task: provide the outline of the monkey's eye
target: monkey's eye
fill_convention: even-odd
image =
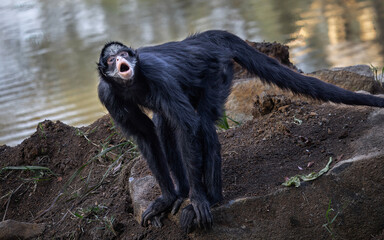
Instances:
[[[124,51],[123,53],[122,51],[119,55],[122,57],[128,57],[129,54],[128,53]]]
[[[115,61],[115,57],[113,56],[111,57],[109,57],[107,61],[108,65],[110,65],[114,63]]]

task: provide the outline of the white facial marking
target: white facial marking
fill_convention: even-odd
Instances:
[[[105,51],[104,54],[105,56],[116,55],[119,51],[120,49],[121,51],[122,46],[117,44],[113,44],[109,46],[108,47]]]

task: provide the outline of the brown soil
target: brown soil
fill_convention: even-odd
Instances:
[[[0,194],[0,218],[47,224],[41,239],[189,239],[192,235],[187,235],[180,230],[176,223],[166,219],[163,228],[159,229],[153,227],[143,228],[134,220],[132,206],[128,188],[131,160],[136,155],[130,151],[132,144],[121,146],[103,156],[99,156],[103,149],[123,143],[121,135],[117,133],[109,117],[105,116],[89,126],[77,129],[58,122],[45,121],[38,126],[36,133],[19,145],[13,148],[5,146],[0,147],[0,167],[15,166],[47,166],[56,176],[42,170],[3,170],[0,174],[1,187]],[[342,105],[324,104],[310,104],[303,102],[294,102],[268,114],[248,122],[236,128],[219,132],[222,145],[224,197],[226,201],[240,197],[265,195],[279,188],[286,177],[321,170],[332,156],[335,161],[351,157],[355,154],[349,146],[370,127],[366,118],[374,108],[367,107],[350,107]],[[276,229],[281,224],[276,220]],[[74,181],[69,179],[75,175]]]

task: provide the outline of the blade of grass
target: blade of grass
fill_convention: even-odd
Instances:
[[[55,176],[58,176],[52,170],[46,167],[38,166],[9,166],[5,167],[0,170],[0,175],[3,171],[10,170],[27,170],[34,171],[39,170],[46,171],[50,173]]]

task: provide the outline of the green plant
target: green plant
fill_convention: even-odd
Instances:
[[[4,167],[0,170],[0,174],[6,171],[15,170],[26,171],[30,171],[36,173],[35,177],[35,180],[45,180],[41,178],[44,176],[57,176],[52,170],[46,167],[38,166],[6,166],[8,167]],[[46,174],[47,172],[48,174],[48,175]]]
[[[327,223],[323,224],[322,226],[328,231],[332,238],[336,237],[335,236],[332,226],[336,219],[339,213],[338,211],[335,215],[336,216],[331,217],[331,212],[332,212],[336,211],[332,208],[331,207],[331,200],[329,200],[328,209],[327,209],[325,217],[326,217]]]
[[[41,217],[51,210],[58,200],[64,196],[68,196],[65,201],[67,202],[75,200],[80,201],[84,199],[90,194],[99,188],[104,182],[107,177],[118,171],[121,167],[124,155],[129,154],[129,160],[136,158],[139,154],[136,145],[131,141],[126,141],[113,145],[111,143],[112,137],[119,133],[113,131],[102,143],[98,144],[93,142],[87,137],[88,131],[84,132],[79,129],[75,130],[76,135],[84,137],[89,142],[99,148],[100,148],[99,153],[95,155],[77,169],[64,184],[57,196],[53,200],[49,208],[41,212],[36,218]],[[95,183],[91,181],[91,176],[93,172],[93,166],[96,161],[100,161],[104,165],[105,161],[101,161],[101,158],[105,158],[108,153],[113,154],[107,157],[113,161],[107,165],[107,169],[102,178]],[[81,187],[77,187],[77,190],[73,190],[69,194],[67,190],[74,180],[80,176],[81,184]],[[84,170],[91,165],[91,167],[86,176],[81,176]],[[70,213],[80,219],[82,215],[78,213]],[[74,203],[72,207],[76,206]]]
[[[78,128],[76,128],[75,133],[77,136],[83,136],[89,143],[93,144],[93,145],[98,147],[98,145],[94,143],[89,139],[87,135],[90,133],[95,132],[93,131],[97,130],[97,127],[94,128],[88,132],[89,131],[85,132],[82,131]]]
[[[8,198],[5,208],[4,214],[2,220],[4,221],[6,216],[9,205],[12,197],[15,193],[19,191],[23,185],[28,185],[32,184],[33,192],[36,190],[38,182],[42,181],[49,180],[54,176],[58,176],[50,169],[46,167],[38,166],[8,166],[0,169],[0,175],[5,172],[9,171],[9,174],[4,177],[5,178],[7,177],[15,171],[30,172],[32,173],[31,177],[24,177],[22,178],[20,177],[23,181],[17,188],[10,191],[0,198],[0,200],[6,198]]]
[[[47,137],[46,133],[44,129],[44,127],[41,121],[39,124],[38,122],[38,128],[40,129],[39,134],[42,138],[46,139]]]
[[[106,215],[103,219],[104,225],[105,225],[105,229],[108,229],[114,234],[112,235],[117,236],[118,235],[115,230],[113,226],[115,219],[116,218],[112,216],[108,218]]]
[[[96,204],[85,208],[78,208],[78,210],[74,212],[69,211],[72,216],[80,220],[81,221],[85,221],[87,224],[95,222],[96,223],[100,223],[104,225],[103,227],[99,227],[99,229],[107,230],[105,229],[107,229],[111,231],[114,236],[118,236],[113,226],[115,219],[113,216],[109,217],[107,215],[103,216],[102,215],[109,213],[107,212],[106,211],[107,207],[102,205],[98,205]]]
[[[86,219],[87,221],[87,223],[89,223],[93,221],[98,220],[100,219],[99,215],[103,214],[103,213],[107,207],[102,205],[94,205],[84,208],[79,208],[76,212],[72,213],[71,211],[71,213],[73,216],[78,218],[81,220]]]
[[[226,116],[226,112],[224,112],[223,116],[219,119],[216,125],[217,125],[217,127],[224,130],[228,130],[230,127],[228,121],[228,119],[234,123],[239,126],[240,124],[240,123],[231,118],[227,115]]]
[[[380,70],[379,68],[371,64],[370,65],[371,71],[372,71],[374,76],[374,80],[378,82],[379,83],[381,87],[383,87],[384,75],[384,67]]]

